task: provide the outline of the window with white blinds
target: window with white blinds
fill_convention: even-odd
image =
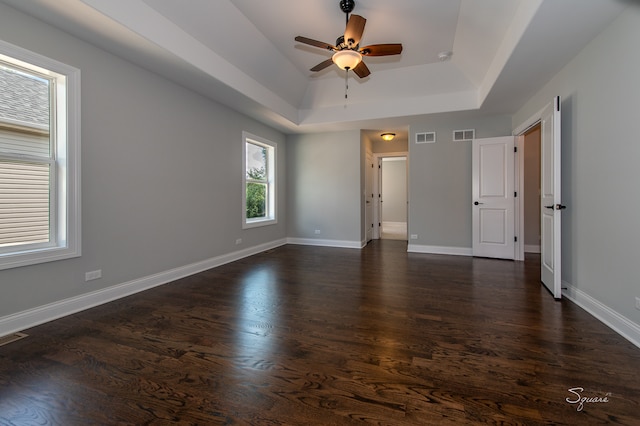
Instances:
[[[0,269],[26,265],[78,256],[80,252],[79,179],[79,70],[58,62],[0,41]]]

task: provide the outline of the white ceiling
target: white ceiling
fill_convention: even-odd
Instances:
[[[301,35],[332,44],[344,31],[346,17],[339,7],[339,0],[108,0],[0,0],[5,3],[213,99],[289,133],[360,128],[401,131],[427,114],[462,111],[466,114],[511,114],[621,12],[627,4],[621,0],[357,0],[354,12],[367,19],[362,44],[403,43],[404,50],[400,56],[364,58],[372,74],[363,80],[350,73],[348,95],[345,101],[345,73],[333,66],[319,73],[307,71],[329,57],[331,52],[294,42],[294,36]],[[438,53],[452,50],[452,60],[439,62]]]

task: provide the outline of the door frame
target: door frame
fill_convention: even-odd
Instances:
[[[397,152],[373,153],[374,167],[377,165],[377,171],[376,176],[373,182],[373,189],[374,197],[373,212],[374,226],[373,239],[380,239],[381,237],[380,227],[381,221],[381,163],[383,158],[392,157],[406,157],[406,166],[407,192],[406,196],[407,202],[407,229],[409,229],[409,221],[408,217],[409,208],[408,204],[409,200],[409,184],[408,180],[409,172],[409,154],[406,150],[405,152]]]
[[[374,153],[367,151],[365,157],[365,207],[364,205],[365,213],[365,227],[364,231],[365,241],[365,245],[370,241],[375,238],[375,230],[374,199],[374,189],[377,176],[375,169]],[[371,191],[371,198],[370,196],[368,190],[369,188]],[[370,234],[371,238],[367,238],[370,230]],[[370,163],[372,167],[368,167]]]
[[[543,114],[548,105],[546,105],[518,126],[513,132],[516,139],[517,156],[515,166],[515,190],[518,194],[515,209],[516,207],[515,217],[516,233],[519,237],[516,243],[515,260],[520,261],[525,261],[524,248],[524,198],[522,193],[524,186],[524,149],[525,133],[537,125],[541,123]]]

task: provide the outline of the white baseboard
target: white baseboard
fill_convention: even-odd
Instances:
[[[326,247],[345,248],[352,248],[359,249],[363,248],[367,244],[360,241],[334,240],[317,239],[309,238],[287,238],[286,242],[289,244],[299,245],[320,246]]]
[[[406,251],[415,253],[436,254],[450,255],[467,256],[473,256],[472,248],[462,247],[433,246],[413,244],[409,243]]]
[[[213,268],[286,244],[286,239],[281,239],[191,264],[137,279],[124,283],[59,301],[0,318],[0,337],[13,333],[84,310],[155,287]]]
[[[382,227],[389,227],[402,228],[406,228],[407,226],[407,222],[397,222],[387,221],[383,221],[382,223]]]
[[[0,318],[0,336],[8,335],[50,321],[155,287],[265,251],[287,244],[292,244],[362,249],[362,242],[331,240],[289,238],[274,241],[173,269],[74,297],[55,302]],[[563,282],[564,290],[563,295],[635,345],[640,348],[640,325],[633,322],[567,282]],[[472,256],[472,248],[435,246],[409,244],[407,252],[419,253]]]
[[[541,253],[541,249],[540,245],[526,245],[525,243],[524,248],[524,252],[529,253]]]
[[[636,346],[640,348],[640,326],[592,297],[586,293],[568,283],[563,281],[562,285],[567,288],[561,294],[579,306],[623,337]]]

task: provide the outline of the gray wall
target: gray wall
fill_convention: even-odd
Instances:
[[[410,126],[409,141],[415,141],[415,133],[436,131],[437,142],[432,144],[421,144],[409,143],[409,234],[417,234],[418,238],[409,242],[416,245],[462,248],[470,248],[472,243],[471,174],[471,142],[452,142],[452,132],[456,129],[476,129],[476,137],[481,138],[510,135],[512,131],[511,126],[511,118],[506,116],[475,118],[470,118],[463,114],[433,115],[429,120]]]
[[[562,96],[562,202],[569,207],[562,214],[562,278],[571,286],[634,322],[640,325],[640,311],[634,308],[635,297],[640,297],[637,263],[640,256],[640,198],[638,194],[640,147],[637,128],[640,108],[640,7],[631,5],[620,17],[593,41],[515,114],[513,122],[515,128],[538,111],[556,95]]]
[[[287,231],[288,237],[295,238],[346,241],[359,245],[363,238],[363,214],[364,180],[361,138],[359,130],[342,132],[293,135],[287,137],[288,211],[288,222]],[[315,234],[314,230],[320,230],[321,234]]]
[[[285,184],[286,141],[283,134],[57,30],[0,3],[0,39],[79,68],[82,73],[82,235],[83,254],[80,258],[0,271],[0,317],[231,252],[286,237]],[[279,181],[279,224],[264,228],[241,230],[242,138],[243,129],[278,143]],[[85,282],[84,273],[102,268],[103,279]],[[243,238],[243,245],[234,245],[237,238]]]
[[[374,143],[360,140],[360,131],[286,136],[276,131],[0,4],[0,38],[82,69],[82,186],[83,254],[80,258],[0,271],[0,317],[184,265],[286,237],[360,242],[363,237],[363,152]],[[637,274],[640,204],[638,193],[640,147],[635,127],[640,109],[640,48],[640,10],[632,6],[519,110],[514,117],[469,118],[467,114],[436,115],[410,127],[409,142],[414,140],[416,132],[437,131],[438,143],[421,145],[409,143],[409,234],[418,234],[415,244],[469,248],[471,243],[471,143],[450,141],[452,130],[475,128],[477,138],[507,135],[557,95],[563,96],[563,203],[569,207],[563,214],[563,278],[569,285],[640,325],[640,312],[633,307],[635,297],[640,297]],[[241,135],[242,129],[278,143],[279,180],[279,224],[251,230],[241,230]],[[102,268],[103,279],[84,283],[84,272]],[[235,239],[243,238],[243,246],[235,246]]]
[[[400,158],[382,159],[382,186],[382,222],[407,222],[407,159],[401,156]]]
[[[372,141],[372,153],[389,153],[408,152],[408,141],[404,138],[396,138],[391,141],[384,141],[379,138]]]

